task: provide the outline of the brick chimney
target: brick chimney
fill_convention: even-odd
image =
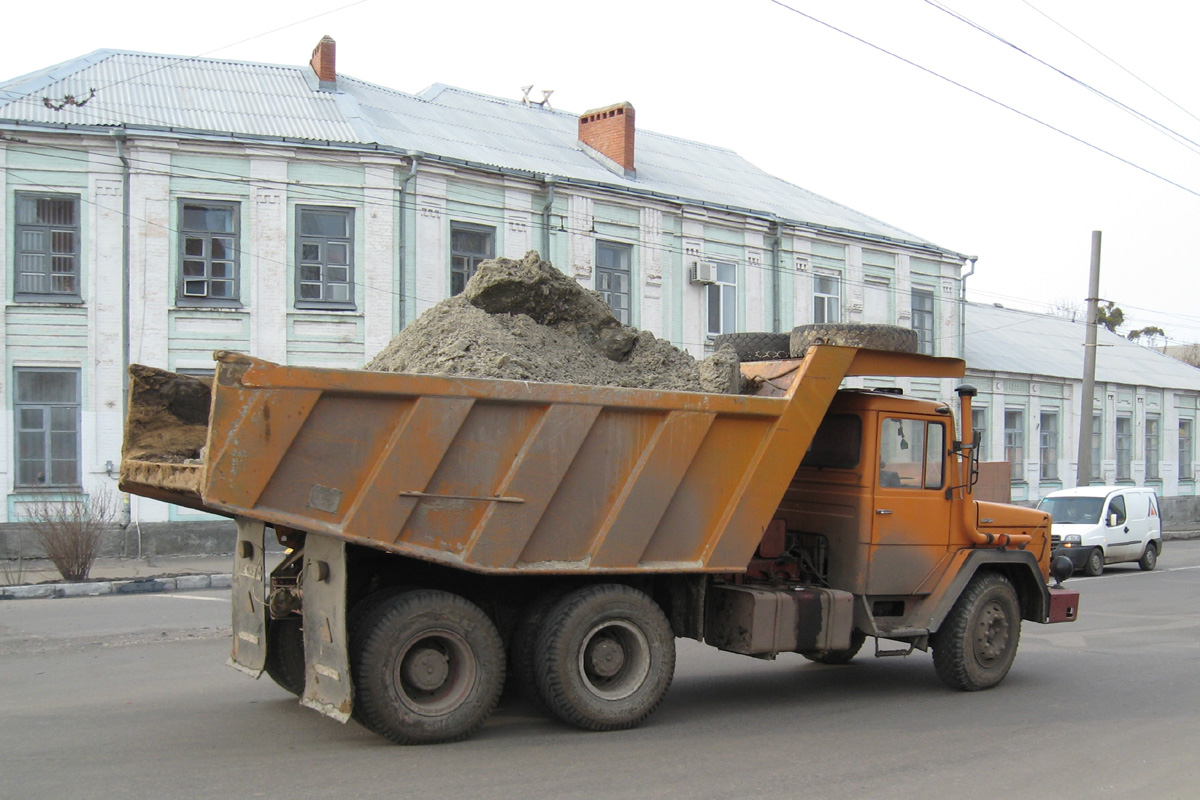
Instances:
[[[620,165],[631,176],[635,171],[635,112],[631,103],[625,102],[606,107],[587,111],[579,117],[578,132],[579,141]]]
[[[336,44],[334,39],[327,35],[321,39],[313,50],[310,65],[318,79],[322,90],[331,91],[336,90]]]

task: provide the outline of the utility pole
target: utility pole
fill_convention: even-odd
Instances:
[[[1092,231],[1090,275],[1087,302],[1087,321],[1085,343],[1083,383],[1080,400],[1080,408],[1076,486],[1088,486],[1094,473],[1091,458],[1092,431],[1094,410],[1094,391],[1097,345],[1097,329],[1101,242],[1101,231]]]

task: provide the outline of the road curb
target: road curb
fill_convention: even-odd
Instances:
[[[40,599],[78,597],[90,597],[119,594],[126,595],[230,588],[232,584],[232,573],[215,573],[153,578],[97,581],[74,583],[49,583],[8,586],[0,587],[0,599]]]

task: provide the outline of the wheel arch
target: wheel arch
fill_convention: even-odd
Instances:
[[[1003,575],[1013,586],[1017,594],[1023,619],[1041,623],[1045,621],[1049,610],[1049,590],[1042,578],[1037,560],[1031,552],[1019,550],[980,550],[970,552],[948,588],[930,612],[928,628],[932,634],[940,628],[956,602],[976,574],[986,571]]]

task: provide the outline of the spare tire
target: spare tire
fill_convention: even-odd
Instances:
[[[793,357],[802,357],[809,346],[821,344],[863,348],[903,353],[918,353],[919,343],[916,331],[896,326],[876,324],[822,323],[797,326],[790,333],[790,352]]]
[[[726,344],[732,345],[740,361],[758,361],[790,358],[790,334],[770,332],[739,332],[718,335],[713,338],[714,351]]]

